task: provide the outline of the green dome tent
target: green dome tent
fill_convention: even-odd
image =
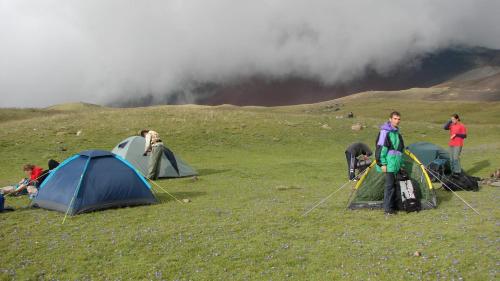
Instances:
[[[427,142],[419,142],[408,145],[407,149],[415,155],[423,165],[428,166],[432,162],[437,159],[441,159],[446,160],[446,166],[450,171],[450,157],[449,152],[442,148],[434,144]]]
[[[382,208],[385,185],[385,178],[383,173],[377,172],[375,167],[376,163],[374,161],[367,169],[355,186],[355,194],[349,205],[349,209],[372,208]],[[403,159],[404,167],[407,172],[409,177],[412,181],[417,197],[421,202],[422,209],[429,209],[437,207],[437,203],[434,189],[428,174],[420,161],[414,154],[407,150],[405,150],[403,154]]]
[[[145,145],[145,138],[141,136],[132,136],[122,141],[116,146],[115,146],[111,152],[122,157],[132,164],[142,175],[147,175],[149,156],[143,156]],[[162,155],[159,176],[161,178],[168,178],[185,177],[197,175],[196,170],[191,167],[176,155],[167,149],[169,153]],[[172,157],[166,157],[168,156],[174,156]],[[173,167],[177,166],[177,169]]]

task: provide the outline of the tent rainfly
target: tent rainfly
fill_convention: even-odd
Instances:
[[[147,175],[148,171],[148,161],[150,156],[143,156],[145,145],[145,138],[141,136],[132,136],[120,142],[111,152],[120,156],[129,162],[143,175]],[[161,178],[168,178],[185,177],[197,175],[196,170],[191,167],[166,147],[166,153],[162,155],[159,176]]]
[[[156,199],[152,193],[150,185],[145,180],[126,160],[107,151],[95,150],[87,150],[79,153],[67,159],[51,172],[42,184],[36,197],[33,201],[32,206],[64,212],[70,215],[74,215],[86,212],[116,207],[150,204],[157,203]]]

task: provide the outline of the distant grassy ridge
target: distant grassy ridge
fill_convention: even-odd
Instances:
[[[0,109],[0,123],[14,120],[33,119],[36,123],[38,118],[49,117],[58,114],[67,113],[71,113],[77,111],[84,111],[86,112],[94,110],[104,109],[104,107],[97,105],[85,103],[71,103],[56,105],[41,109],[39,108],[30,108],[26,109],[12,108],[6,108]]]
[[[0,280],[281,280],[497,280],[499,208],[497,188],[484,187],[477,193],[459,192],[461,196],[481,212],[481,216],[476,215],[450,193],[438,189],[439,208],[385,219],[380,210],[345,211],[350,187],[341,191],[306,217],[302,213],[347,181],[344,148],[354,141],[363,141],[373,147],[380,123],[386,121],[391,110],[402,112],[401,128],[407,144],[418,141],[428,141],[447,147],[448,133],[441,128],[451,113],[459,113],[470,131],[463,152],[463,167],[475,175],[484,177],[500,165],[500,102],[434,102],[422,100],[426,90],[413,89],[406,92],[373,94],[369,93],[317,104],[267,108],[263,107],[210,106],[162,106],[123,109],[61,105],[48,109],[0,109],[0,165],[0,184],[12,183],[23,176],[21,166],[28,161],[45,167],[48,158],[62,160],[79,151],[89,149],[110,150],[123,139],[143,128],[151,128],[158,131],[169,148],[201,173],[197,181],[190,178],[156,181],[176,197],[192,199],[190,204],[179,204],[166,194],[156,191],[162,202],[156,205],[108,210],[71,217],[61,226],[63,213],[25,208],[29,202],[25,197],[7,198],[7,203],[19,209],[14,212],[0,215],[0,247],[3,259],[0,263]],[[355,122],[364,126],[361,131],[350,130]],[[356,115],[353,119],[341,118],[351,111]],[[422,257],[412,256],[417,250],[422,252]]]

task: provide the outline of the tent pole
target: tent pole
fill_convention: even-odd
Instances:
[[[65,215],[63,219],[62,223],[63,225],[69,213],[69,209],[70,210],[78,193],[82,182],[90,161],[92,159],[89,156],[87,161],[80,177],[78,185],[72,198],[69,205]]]
[[[346,207],[345,211],[346,210],[347,210],[351,202],[353,194],[354,194],[356,190],[355,186],[354,187],[351,191],[349,196],[348,199]],[[368,171],[371,167],[372,166],[368,167],[361,173],[356,176],[355,179],[358,178],[359,181],[364,175],[368,173]]]

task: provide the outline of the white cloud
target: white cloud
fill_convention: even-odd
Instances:
[[[382,72],[390,70],[394,65],[441,48],[458,45],[481,46],[500,50],[500,18],[496,13],[500,8],[500,1],[477,0],[367,1],[290,1],[284,0],[254,1],[218,0],[208,1],[198,0],[158,1],[112,0],[50,1],[0,0],[0,106],[42,106],[69,101],[106,102],[120,96],[152,94],[163,95],[186,86],[191,81],[227,82],[239,77],[255,75],[282,77],[292,74],[317,79],[330,84],[351,79],[362,74],[368,66]]]

